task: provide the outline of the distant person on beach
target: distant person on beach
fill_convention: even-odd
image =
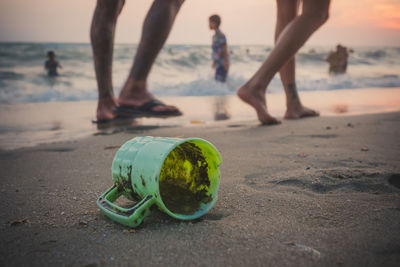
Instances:
[[[346,73],[348,61],[349,53],[347,48],[339,44],[338,44],[336,48],[336,51],[332,51],[326,59],[326,60],[329,64],[329,73],[332,74],[342,74]]]
[[[140,116],[153,117],[164,117],[179,116],[183,114],[176,107],[167,105],[156,99],[154,95],[148,90],[147,83],[148,75],[155,60],[159,52],[163,46],[169,34],[175,19],[184,0],[155,0],[147,14],[142,27],[142,34],[133,63],[131,70],[125,83],[119,95],[118,99],[114,97],[112,78],[112,68],[113,48],[116,24],[118,17],[122,10],[125,2],[124,0],[97,0],[97,4],[95,9],[90,32],[91,42],[93,51],[95,71],[97,80],[98,90],[98,103],[96,115],[97,121],[99,123],[111,121],[119,116],[129,116],[136,117]]]
[[[227,45],[227,40],[225,36],[220,29],[221,19],[219,15],[213,15],[209,17],[209,29],[216,31],[212,39],[212,59],[213,61],[212,66],[215,70],[215,80],[221,82],[225,82],[228,73],[229,67],[229,55]]]
[[[287,108],[284,119],[297,119],[312,116],[319,116],[318,112],[303,106],[298,95],[295,78],[295,54],[315,31],[327,21],[329,12],[330,0],[302,0],[302,13],[298,15],[300,1],[286,0],[277,0],[277,21],[275,33],[275,46],[271,51],[266,59],[256,73],[242,86],[237,91],[238,97],[254,108],[261,123],[267,125],[280,124],[279,120],[269,114],[267,110],[266,99],[266,91],[267,87],[276,73],[279,72],[280,76],[286,95],[286,104]]]
[[[46,61],[45,62],[44,66],[48,73],[48,76],[53,77],[58,76],[58,72],[57,69],[62,67],[58,61],[56,61],[56,56],[54,52],[55,51],[48,51],[47,56],[48,56],[48,60]]]

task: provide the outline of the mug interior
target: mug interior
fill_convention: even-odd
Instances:
[[[173,149],[167,156],[164,161],[160,172],[159,181],[159,187],[160,195],[165,206],[168,210],[175,214],[186,215],[192,215],[202,210],[207,211],[216,196],[219,183],[219,172],[218,167],[219,161],[215,158],[220,156],[206,143],[195,140],[182,143]]]

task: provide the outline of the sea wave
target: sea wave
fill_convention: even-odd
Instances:
[[[89,44],[19,43],[0,43],[0,103],[24,103],[35,102],[92,100],[97,98],[96,83],[93,66],[92,50]],[[209,46],[199,45],[167,45],[162,50],[156,61],[149,79],[150,90],[157,95],[164,96],[189,96],[222,95],[234,94],[237,88],[244,84],[260,66],[271,51],[271,47],[265,46],[229,46],[231,65],[227,82],[223,84],[214,81],[210,58],[211,50]],[[305,47],[296,55],[297,69],[297,84],[300,91],[331,90],[383,87],[400,87],[400,47],[351,47],[354,51],[349,58],[348,73],[344,75],[330,76],[327,72],[328,66],[325,59],[333,47]],[[118,44],[115,48],[114,56],[113,75],[116,94],[120,90],[127,76],[137,49],[137,45]],[[60,76],[53,78],[48,78],[43,67],[46,55],[49,50],[55,51],[58,59],[63,67],[60,71]],[[268,92],[282,92],[282,86],[277,74],[268,87]]]

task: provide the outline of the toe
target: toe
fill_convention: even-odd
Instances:
[[[300,118],[301,117],[306,117],[319,116],[319,112],[318,112],[314,110],[309,109],[305,109],[301,114]]]

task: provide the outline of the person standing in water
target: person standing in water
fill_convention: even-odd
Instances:
[[[240,99],[254,108],[261,123],[267,125],[272,125],[281,123],[278,119],[270,115],[267,110],[266,99],[265,95],[267,87],[276,73],[279,72],[280,76],[286,95],[286,105],[287,107],[284,119],[297,119],[312,116],[319,116],[318,112],[303,106],[298,95],[295,78],[295,55],[297,52],[314,32],[327,21],[329,12],[330,0],[302,0],[302,13],[298,15],[300,1],[290,0],[277,0],[277,21],[275,33],[275,46],[256,73],[242,86],[238,89],[237,94]]]
[[[219,15],[213,15],[209,17],[209,29],[216,31],[212,39],[212,61],[213,59],[212,67],[215,68],[215,80],[221,82],[225,82],[228,73],[229,67],[229,55],[227,45],[227,41],[225,36],[220,29],[221,19]]]
[[[55,51],[48,51],[47,55],[49,60],[45,61],[44,67],[47,71],[48,72],[48,76],[53,77],[58,76],[58,73],[57,68],[62,68],[62,67],[58,61],[55,60],[56,56],[54,52]]]
[[[336,48],[336,51],[332,51],[326,59],[326,60],[329,64],[329,72],[331,75],[334,74],[342,74],[346,73],[347,70],[348,60],[349,55],[347,47],[338,44]]]

